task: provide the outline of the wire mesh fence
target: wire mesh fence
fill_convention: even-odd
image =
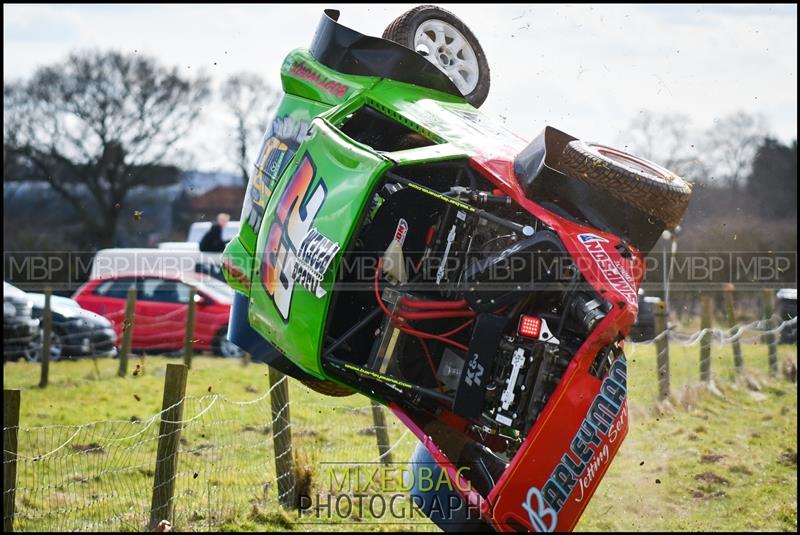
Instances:
[[[291,430],[294,450],[281,453],[295,457],[294,474],[275,473],[274,424],[269,391],[250,401],[236,401],[220,394],[184,398],[178,445],[174,452],[178,466],[173,482],[174,486],[172,523],[182,530],[201,531],[223,529],[250,519],[280,522],[278,479],[291,478],[299,491],[309,495],[312,486],[325,487],[325,473],[313,474],[312,467],[350,463],[372,463],[380,458],[370,404],[364,397],[336,398],[335,402],[291,380],[290,399],[300,400],[302,410],[292,412]],[[78,425],[18,426],[18,448],[14,458],[17,468],[13,528],[18,531],[144,531],[149,525],[159,439],[159,424],[166,411],[162,411],[144,420],[107,420]],[[392,440],[390,450],[407,459],[417,441],[391,416],[385,424]]]
[[[635,343],[627,344],[625,351],[628,360],[643,359],[652,364],[650,376],[662,380],[665,374],[669,386],[667,394],[678,400],[693,395],[692,390],[704,384],[713,390],[716,383],[722,381],[743,382],[746,387],[757,390],[760,383],[772,376],[783,375],[790,381],[796,381],[797,353],[796,344],[777,344],[780,335],[797,328],[797,317],[784,320],[774,316],[767,319],[739,323],[730,327],[708,327],[689,332],[680,330],[677,325],[672,325],[652,338]],[[650,402],[666,398],[659,391],[659,383],[655,379],[631,385],[633,391],[642,393],[640,401]],[[703,344],[707,346],[710,354],[709,365],[710,380],[703,380],[701,366]],[[657,354],[667,350],[667,359],[654,359],[653,354]],[[779,369],[774,368],[773,360],[778,363]],[[735,343],[740,348],[738,357]]]
[[[240,402],[220,393],[181,397],[182,416],[177,422],[180,432],[169,438],[160,432],[170,406],[146,418],[111,419],[75,425],[4,426],[4,436],[16,429],[18,443],[14,452],[4,447],[4,465],[16,464],[16,483],[3,491],[14,497],[13,529],[20,531],[142,531],[152,527],[153,490],[166,483],[175,486],[170,498],[170,520],[182,531],[209,531],[277,526],[291,527],[281,511],[286,492],[280,493],[281,479],[290,478],[293,497],[327,489],[326,467],[352,463],[375,463],[385,456],[387,447],[380,449],[371,403],[362,396],[331,398],[314,392],[295,380],[283,379],[252,399]],[[679,398],[700,381],[700,345],[711,344],[711,378],[716,381],[738,379],[732,345],[736,340],[745,348],[744,369],[746,376],[767,377],[770,371],[768,339],[796,326],[797,318],[780,322],[773,318],[722,328],[711,327],[688,333],[672,327],[644,342],[626,345],[627,359],[650,367],[649,379],[638,380],[631,390],[631,404],[648,404],[658,400],[654,346],[663,339],[671,344],[670,376],[673,395]],[[384,424],[389,437],[388,451],[397,459],[408,459],[418,441],[390,414]],[[166,438],[176,439],[171,455],[176,462],[176,472],[166,481],[157,481],[156,452]],[[278,432],[291,432],[290,448],[275,452],[277,421],[291,410],[289,427]],[[288,381],[288,400],[275,411],[270,394]],[[781,345],[777,357],[796,362],[796,345]],[[291,472],[275,470],[281,456],[291,456]],[[80,411],[80,407],[62,407],[66,410]],[[326,526],[315,522],[315,529]]]

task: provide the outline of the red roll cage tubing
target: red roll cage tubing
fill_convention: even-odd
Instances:
[[[387,308],[380,295],[379,280],[383,260],[381,257],[376,268],[374,278],[374,293],[377,303],[385,314],[390,317],[393,325],[402,331],[417,338],[424,351],[428,364],[440,390],[443,390],[443,386],[436,374],[436,369],[425,339],[437,340],[465,351],[469,350],[466,346],[449,338],[466,328],[474,322],[475,311],[465,309],[467,305],[466,300],[452,301],[430,301],[411,299],[402,297],[399,302],[401,306],[419,309],[415,311],[399,310],[396,315]],[[443,333],[437,334],[415,329],[406,324],[403,320],[416,320],[450,318],[458,317],[467,317],[472,318],[455,328]]]
[[[400,310],[394,313],[387,308],[380,295],[379,280],[383,259],[380,259],[375,271],[374,282],[374,293],[377,303],[385,314],[391,318],[394,325],[401,330],[419,338],[437,340],[453,346],[464,351],[468,350],[467,346],[446,337],[456,334],[472,323],[474,319],[469,320],[463,324],[445,333],[436,334],[414,329],[402,320],[411,320],[434,319],[464,317],[474,318],[475,311],[463,309],[467,301],[420,301],[401,298],[400,305],[416,307],[419,303],[424,311],[414,311]],[[437,306],[441,304],[445,306]]]

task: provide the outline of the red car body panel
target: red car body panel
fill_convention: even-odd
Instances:
[[[599,350],[627,334],[638,313],[637,292],[644,274],[642,255],[634,247],[624,244],[629,254],[624,255],[617,248],[621,242],[619,237],[584,226],[556,215],[526,197],[513,172],[513,161],[504,159],[483,160],[478,157],[471,159],[472,166],[520,205],[556,231],[584,277],[594,290],[614,306],[582,345],[572,360],[545,408],[507,468],[486,497],[466,487],[455,466],[407,412],[395,404],[390,405],[391,410],[412,430],[452,481],[470,506],[479,503],[483,515],[500,531],[568,531],[573,529],[628,432],[628,416],[624,357],[616,360],[607,377],[602,380],[588,372]]]
[[[184,345],[188,308],[188,304],[137,299],[135,309],[132,348],[138,350],[158,350],[169,351],[181,349]],[[214,339],[223,327],[227,326],[230,312],[230,303],[220,302],[199,287],[196,293],[204,298],[203,302],[197,304],[195,318],[194,347],[199,350],[208,350],[212,349]],[[79,289],[73,297],[83,308],[98,313],[111,321],[121,344],[125,313],[126,299],[96,294],[95,290],[102,283],[111,279],[127,278],[135,275],[121,275],[114,277],[90,280]],[[139,276],[142,278],[153,278],[181,282],[179,278]]]

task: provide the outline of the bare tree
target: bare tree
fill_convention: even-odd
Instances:
[[[189,78],[178,74],[178,68],[165,68],[150,57],[125,55],[117,52],[88,51],[71,54],[64,62],[40,68],[29,79],[4,84],[4,180],[35,180],[45,182],[72,207],[101,247],[113,244],[121,207],[130,189],[140,185],[160,185],[174,182],[178,177],[178,169],[168,164],[176,144],[190,129],[209,94],[209,83],[206,77]]]
[[[707,170],[705,163],[699,155],[694,141],[691,120],[687,115],[678,113],[664,114],[658,114],[644,110],[631,121],[627,130],[621,134],[620,141],[630,152],[650,160],[680,175],[692,180],[701,179]]]
[[[757,151],[764,141],[767,132],[767,128],[763,117],[739,111],[728,115],[719,120],[705,133],[703,146],[705,157],[712,171],[721,179],[727,182],[735,189],[742,187],[750,173]]]
[[[254,157],[251,152],[258,149],[256,145],[266,129],[273,113],[279,101],[279,93],[271,89],[261,77],[252,73],[240,73],[232,76],[223,83],[221,90],[221,96],[224,104],[234,120],[233,128],[236,163],[241,173],[243,181],[247,185]]]

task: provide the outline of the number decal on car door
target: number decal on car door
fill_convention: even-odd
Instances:
[[[315,218],[327,196],[327,189],[324,180],[320,179],[314,188],[311,188],[316,172],[316,167],[310,155],[305,154],[295,173],[291,178],[277,205],[274,218],[270,227],[262,260],[262,283],[275,304],[284,321],[288,320],[294,285],[292,277],[293,269],[303,241],[311,229]]]

